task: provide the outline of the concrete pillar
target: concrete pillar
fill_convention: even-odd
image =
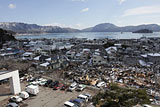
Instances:
[[[21,92],[20,82],[19,78],[19,74],[20,73],[16,72],[14,74],[10,79],[10,81],[11,93],[15,94],[19,94],[17,93]]]
[[[19,76],[19,72],[17,69],[16,71],[8,72],[1,74],[0,75],[0,80],[7,79],[8,77],[10,81],[11,93],[14,94],[19,94],[17,93],[21,92],[20,81]]]

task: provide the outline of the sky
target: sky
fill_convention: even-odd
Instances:
[[[0,0],[0,22],[22,22],[32,24],[44,25],[46,26],[48,25],[64,27],[69,27],[74,28],[81,29],[94,26],[101,23],[112,23],[119,26],[137,25],[144,24],[160,24],[160,0]]]

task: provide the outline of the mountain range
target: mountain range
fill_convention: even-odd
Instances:
[[[0,28],[7,30],[13,31],[17,33],[23,33],[21,34],[26,33],[64,33],[73,32],[77,32],[80,30],[69,28],[63,28],[56,26],[42,26],[35,24],[17,23],[19,22],[4,22],[0,23]]]
[[[148,29],[153,31],[156,32],[160,31],[160,26],[156,24],[141,25],[135,26],[128,26],[120,27],[110,23],[102,23],[104,24],[99,24],[93,27],[85,29],[83,29],[83,31],[88,32],[132,32],[143,29]]]
[[[21,34],[26,33],[63,33],[80,32],[132,32],[143,29],[148,29],[154,31],[152,32],[156,32],[160,31],[160,25],[154,24],[150,24],[134,26],[128,26],[120,27],[110,23],[105,23],[99,24],[93,27],[88,28],[80,30],[78,29],[68,28],[64,28],[57,26],[42,26],[35,24],[30,24],[14,22],[1,22],[0,24],[0,28],[7,30],[13,31],[17,33],[23,33]]]

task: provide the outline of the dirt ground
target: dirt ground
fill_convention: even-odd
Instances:
[[[1,85],[0,86],[0,104],[1,106],[0,107],[3,105],[5,105],[8,100],[8,99],[11,95],[9,83]]]
[[[0,63],[0,70],[4,71],[7,70],[12,71],[13,70],[17,70],[18,69],[20,71],[24,71],[30,67],[32,63],[29,61],[19,61],[11,59],[7,60],[2,60],[1,58]]]
[[[73,91],[75,92],[70,92],[58,90],[54,90],[50,88],[46,87],[41,87],[39,86],[40,91],[38,95],[37,96],[33,96],[19,104],[20,106],[21,107],[62,107],[65,101],[69,101],[68,100],[77,98],[78,95],[82,93],[90,93],[92,95],[96,94],[94,93],[95,92],[87,89],[86,88],[83,92],[79,92]],[[8,105],[8,100],[11,96],[12,95],[8,95],[8,94],[10,91],[9,85],[6,85],[7,89],[6,88],[2,88],[4,87],[4,85],[2,86],[1,84],[0,88],[2,91],[2,89],[7,93],[5,96],[4,93],[1,91],[0,91],[3,95],[0,96],[0,107],[6,107],[7,103]],[[21,87],[23,91],[25,87],[25,83],[21,83]],[[6,89],[6,91],[4,90]]]

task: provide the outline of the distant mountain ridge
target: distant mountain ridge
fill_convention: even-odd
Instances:
[[[69,28],[63,28],[56,26],[42,26],[35,24],[17,23],[19,22],[4,22],[0,23],[0,28],[7,30],[9,30],[13,31],[17,33],[64,33],[73,32],[77,32],[80,30]]]
[[[102,23],[104,24],[99,24],[95,26],[90,28],[84,29],[81,31],[90,32],[132,32],[143,29],[147,29],[151,30],[155,32],[160,31],[160,26],[156,24],[141,25],[135,26],[130,26],[120,27],[110,23]]]
[[[35,24],[30,24],[14,22],[1,22],[0,24],[0,28],[7,30],[9,30],[13,31],[17,33],[64,33],[81,32],[132,32],[143,29],[148,29],[154,31],[152,32],[156,32],[160,31],[160,26],[156,24],[139,25],[137,26],[128,26],[120,27],[110,23],[105,23],[99,24],[93,27],[88,28],[80,30],[71,28],[64,28],[57,26],[42,26]]]

